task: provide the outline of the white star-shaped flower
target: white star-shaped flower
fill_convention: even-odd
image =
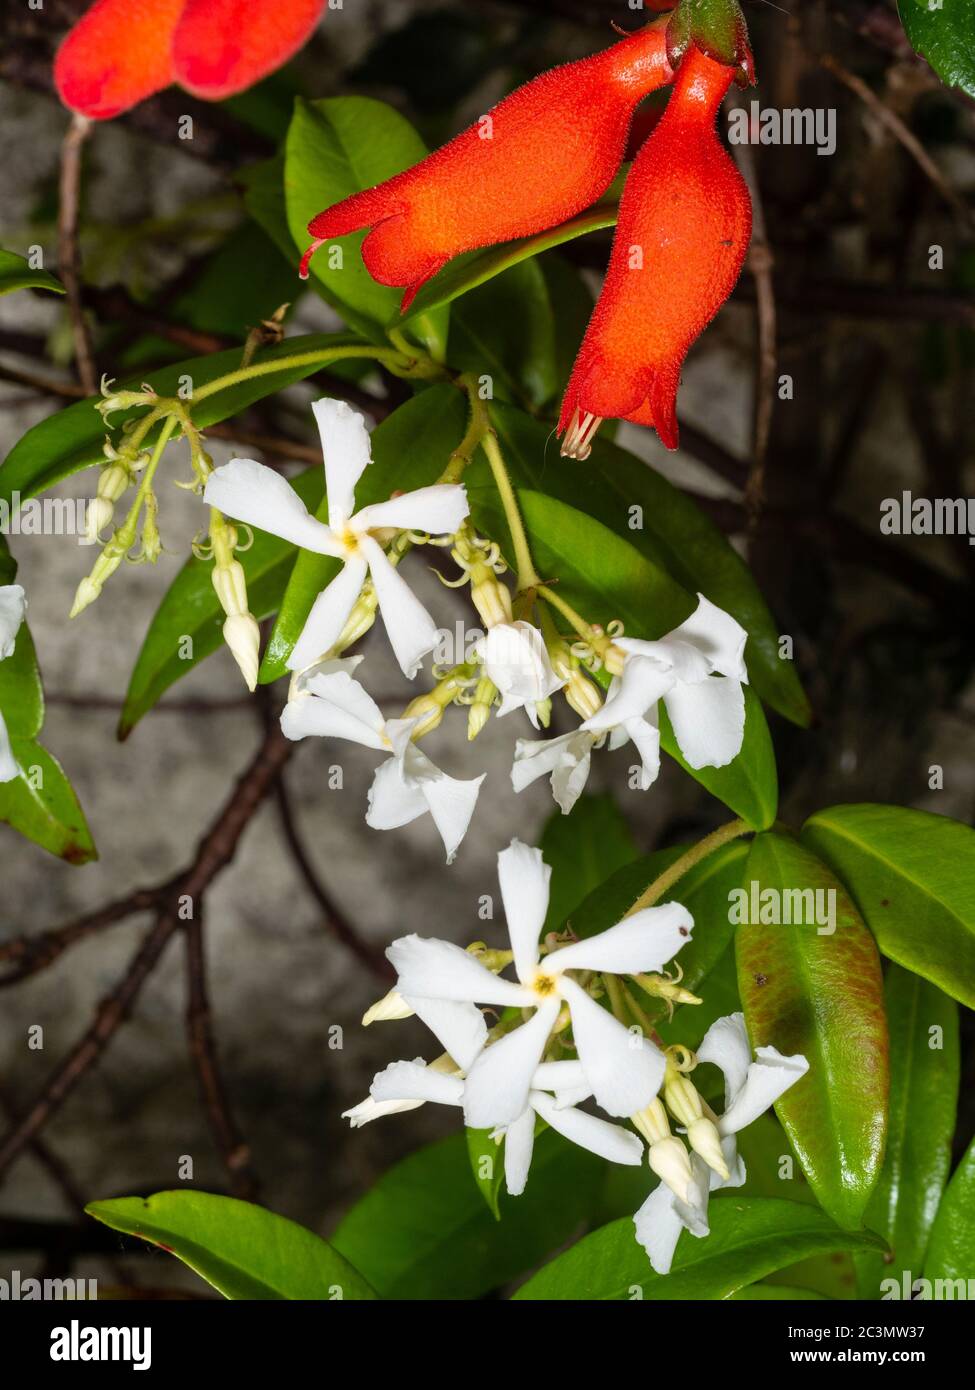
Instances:
[[[19,584],[0,586],[0,661],[10,657],[14,651],[18,632],[23,622],[26,610],[25,591]],[[13,756],[11,745],[3,715],[0,710],[0,783],[8,782],[19,776],[19,768]]]
[[[549,775],[554,798],[564,814],[569,814],[584,789],[589,776],[592,752],[606,741],[606,732],[594,732],[584,725],[569,733],[545,740],[518,739],[510,778],[515,791],[519,792],[542,776]],[[643,717],[632,717],[609,731],[609,748],[613,751],[633,739],[642,760],[640,786],[646,791],[659,774],[659,730]]]
[[[687,910],[677,902],[642,910],[600,934],[553,951],[540,960],[539,939],[548,907],[550,871],[539,851],[514,840],[498,857],[500,883],[518,983],[496,976],[462,948],[447,941],[408,936],[393,943],[386,952],[398,973],[398,990],[408,997],[427,997],[535,1009],[533,1017],[486,1048],[472,1066],[465,1085],[464,1104],[467,1123],[475,1129],[510,1125],[519,1118],[527,1105],[532,1078],[563,1005],[570,1011],[574,1042],[586,1082],[600,1107],[615,1116],[629,1116],[641,1110],[658,1093],[665,1071],[664,1054],[637,1030],[628,1029],[590,996],[568,972],[580,971],[632,973],[659,972],[690,938],[693,922]]]
[[[325,398],[312,405],[322,439],[329,520],[327,525],[312,516],[290,484],[273,470],[253,460],[235,459],[215,469],[207,481],[203,500],[228,515],[310,551],[343,560],[343,568],[317,598],[287,664],[291,670],[302,670],[330,651],[340,637],[368,575],[372,578],[386,631],[402,671],[412,680],[424,656],[435,648],[438,631],[431,617],[390,562],[374,532],[389,529],[453,535],[470,512],[464,487],[456,484],[434,484],[355,511],[354,490],[371,457],[369,436],[362,418],[343,402]]]
[[[697,1053],[698,1062],[713,1063],[724,1073],[726,1094],[724,1114],[714,1116],[729,1177],[725,1178],[708,1166],[697,1152],[689,1156],[693,1176],[683,1197],[675,1193],[663,1182],[652,1192],[634,1216],[637,1240],[645,1249],[657,1274],[668,1274],[682,1228],[701,1238],[709,1232],[707,1216],[710,1192],[720,1188],[741,1186],[746,1180],[745,1166],[737,1151],[735,1135],[760,1116],[808,1071],[808,1062],[802,1055],[784,1056],[772,1047],[757,1047],[754,1062],[742,1012],[718,1019],[709,1029]]]
[[[474,654],[483,664],[485,673],[497,688],[502,698],[498,718],[523,706],[535,728],[539,727],[536,706],[566,684],[553,670],[541,631],[530,623],[521,620],[493,625],[474,647]]]
[[[416,720],[387,720],[362,685],[349,674],[362,658],[325,662],[299,680],[297,692],[281,712],[281,729],[289,739],[298,740],[311,736],[342,738],[392,755],[377,770],[369,794],[366,822],[375,829],[397,829],[429,811],[444,842],[448,863],[452,862],[468,828],[485,774],[472,780],[457,780],[442,772],[410,739]]]
[[[606,704],[581,727],[594,732],[604,732],[619,726],[634,738],[630,721],[646,717],[653,719],[656,705],[662,698],[683,757],[692,768],[725,766],[739,754],[744,734],[745,708],[743,685],[748,679],[743,655],[747,634],[736,620],[700,595],[697,610],[681,625],[659,641],[619,638],[614,642],[626,655],[622,676],[611,686]]]
[[[471,1003],[421,998],[409,1000],[418,1015],[446,1050],[443,1056],[428,1064],[421,1060],[395,1062],[375,1076],[368,1098],[342,1115],[356,1128],[384,1115],[406,1111],[430,1102],[462,1107],[464,1103],[464,1077],[482,1053],[487,1039],[487,1028],[481,1012]],[[588,1098],[589,1089],[578,1061],[557,1061],[541,1064],[535,1069],[524,1110],[513,1123],[495,1132],[495,1139],[504,1138],[504,1165],[506,1189],[512,1196],[520,1195],[525,1189],[533,1151],[536,1117],[540,1117],[565,1138],[611,1162],[633,1166],[642,1163],[642,1144],[634,1134],[575,1108],[573,1102]]]

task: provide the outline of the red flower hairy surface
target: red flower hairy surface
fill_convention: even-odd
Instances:
[[[372,226],[362,248],[363,261],[372,276],[382,284],[407,287],[402,306],[406,308],[420,286],[457,254],[555,226],[596,201],[613,180],[622,158],[633,109],[646,94],[672,79],[661,28],[647,27],[598,55],[553,69],[516,90],[473,125],[419,164],[372,189],[356,194],[317,215],[308,226],[315,243],[306,255],[304,270],[318,243]]]

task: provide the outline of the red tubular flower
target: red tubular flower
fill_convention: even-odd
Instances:
[[[220,100],[248,88],[285,62],[309,39],[327,0],[177,0],[97,0],[63,41],[55,59],[54,76],[60,97],[67,107],[92,119],[110,119],[174,82],[203,99]]]
[[[655,427],[664,445],[677,448],[676,397],[682,364],[690,346],[726,300],[739,276],[751,232],[751,206],[747,187],[716,135],[715,115],[736,72],[692,46],[681,63],[666,113],[634,162],[626,182],[607,276],[568,383],[558,427],[564,456],[586,458],[601,418],[620,418]]]
[[[324,241],[369,227],[373,229],[362,245],[363,262],[375,280],[388,286],[407,286],[401,307],[405,310],[422,284],[459,253],[554,227],[596,201],[610,184],[621,162],[633,109],[644,96],[672,79],[662,28],[646,27],[600,54],[548,71],[509,95],[480,120],[417,165],[382,184],[352,196],[317,215],[308,226],[314,240],[302,260],[301,274],[306,277],[310,258]]]

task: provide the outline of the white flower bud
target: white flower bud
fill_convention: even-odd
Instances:
[[[566,699],[570,706],[584,721],[594,716],[602,706],[602,699],[595,684],[583,675],[580,670],[576,669],[570,673],[564,692]]]
[[[707,1116],[703,1116],[687,1126],[687,1138],[692,1149],[702,1157],[707,1164],[725,1180],[729,1178],[730,1174],[721,1145],[719,1132],[713,1122]]]
[[[672,1136],[650,1145],[648,1156],[649,1166],[675,1194],[679,1199],[686,1202],[690,1200],[690,1186],[693,1179],[693,1174],[688,1153],[684,1145],[678,1138]]]
[[[670,1127],[664,1107],[660,1100],[655,1098],[640,1112],[631,1116],[631,1121],[647,1141],[648,1145],[652,1145],[670,1136]]]
[[[104,496],[97,496],[88,503],[85,518],[85,539],[91,544],[97,543],[100,538],[100,533],[111,524],[114,516],[114,503]]]
[[[258,624],[250,614],[245,612],[228,615],[223,626],[223,637],[241,671],[248,689],[252,692],[256,687],[260,662],[259,652],[260,636]]]
[[[211,579],[221,605],[228,616],[248,615],[248,606],[245,574],[239,561],[233,560],[229,564],[215,566]]]
[[[484,624],[489,629],[499,624],[510,623],[512,619],[512,608],[510,594],[506,586],[500,584],[494,574],[485,567],[485,576],[471,583],[471,598]]]
[[[702,1117],[703,1111],[701,1098],[693,1084],[688,1078],[675,1070],[668,1068],[668,1073],[664,1088],[664,1097],[667,1107],[679,1124],[689,1127]]]
[[[76,616],[97,599],[101,591],[102,585],[91,576],[87,576],[79,583],[69,617],[73,618]]]
[[[399,1020],[413,1016],[414,1010],[399,993],[396,989],[392,989],[386,995],[371,1006],[362,1018],[362,1026],[368,1026],[377,1021]]]

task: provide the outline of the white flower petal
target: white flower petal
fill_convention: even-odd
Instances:
[[[365,535],[360,541],[359,548],[366,558],[377,594],[380,612],[392,647],[401,668],[409,680],[414,678],[425,656],[433,650],[438,641],[438,630],[431,616],[415,596],[374,539]]]
[[[433,535],[451,535],[457,531],[469,513],[469,505],[464,487],[456,484],[436,484],[406,493],[384,502],[367,506],[351,518],[351,528],[357,532],[388,527],[424,532]]]
[[[675,901],[660,906],[645,908],[603,932],[554,951],[546,957],[545,968],[559,972],[569,969],[626,974],[660,971],[691,938],[693,919],[685,907]]]
[[[420,1107],[424,1102],[420,1100],[400,1100],[377,1102],[370,1096],[342,1114],[342,1118],[348,1119],[353,1129],[359,1128],[374,1120],[390,1114],[401,1113]]]
[[[397,987],[402,995],[502,1005],[531,1006],[537,1000],[534,994],[510,981],[497,977],[470,954],[455,944],[438,939],[426,939],[413,934],[398,939],[387,948],[386,955],[399,975]]]
[[[712,670],[711,661],[697,646],[672,633],[661,639],[653,641],[624,638],[617,639],[617,643],[630,659],[648,659],[654,666],[667,668],[676,680],[694,682],[704,679]]]
[[[671,667],[651,659],[631,655],[626,661],[616,689],[600,709],[581,727],[596,732],[603,732],[630,719],[641,719],[674,684],[675,677]]]
[[[367,795],[366,823],[373,829],[382,830],[396,829],[410,823],[427,813],[429,807],[424,793],[419,784],[406,781],[404,777],[402,760],[394,756],[380,765],[375,774]]]
[[[313,676],[305,685],[305,693],[297,696],[286,704],[281,716],[281,727],[286,737],[296,741],[308,736],[322,736],[342,738],[380,751],[387,747],[382,713],[360,683],[343,671],[331,674]]]
[[[696,684],[678,684],[664,696],[664,703],[683,757],[691,768],[722,767],[731,762],[740,752],[744,735],[745,715],[744,689],[739,680],[722,676],[712,676]]]
[[[541,776],[550,775],[570,757],[570,745],[575,735],[571,733],[544,740],[518,739],[515,746],[514,762],[511,771],[511,780],[515,792],[520,792]]]
[[[732,1104],[718,1122],[719,1132],[723,1135],[736,1134],[772,1106],[776,1100],[808,1071],[808,1062],[803,1055],[784,1056],[772,1047],[756,1048],[757,1061],[750,1066],[743,1086]]]
[[[511,1125],[521,1114],[527,1105],[530,1083],[560,1009],[560,1000],[552,999],[539,1006],[533,1017],[485,1048],[473,1064],[465,1084],[464,1108],[466,1125],[477,1129]]]
[[[573,1108],[561,1108],[548,1096],[539,1090],[530,1094],[530,1103],[551,1127],[573,1143],[613,1163],[639,1167],[643,1157],[643,1144],[636,1135],[618,1126]]]
[[[665,1056],[646,1038],[628,1029],[586,994],[575,982],[563,977],[560,982],[561,993],[569,1005],[576,1047],[588,1081],[599,1106],[611,1115],[629,1116],[645,1108],[659,1091],[665,1072]]]
[[[336,527],[342,525],[353,514],[355,488],[365,468],[371,461],[371,446],[364,419],[344,402],[327,397],[313,403],[312,409],[319,429],[323,453],[330,523]]]
[[[348,657],[324,658],[294,675],[292,679],[292,693],[304,693],[308,690],[310,682],[318,675],[329,675],[341,672],[352,675],[365,658],[361,654]]]
[[[448,864],[452,863],[470,824],[485,774],[473,779],[455,779],[442,772],[412,743],[406,751],[403,766],[403,776],[407,787],[415,787],[421,794],[444,843]]]
[[[571,1089],[579,1089],[587,1084],[584,1070],[581,1063],[575,1059],[567,1059],[540,1063],[532,1079],[532,1089],[553,1092],[560,1092]]]
[[[370,1095],[378,1102],[409,1100],[414,1101],[425,1101],[460,1106],[463,1100],[464,1084],[461,1078],[437,1071],[420,1062],[399,1061],[391,1064],[383,1071],[376,1075],[370,1088]]]
[[[722,1071],[725,1079],[725,1109],[729,1108],[743,1087],[753,1057],[743,1014],[739,1011],[718,1019],[708,1028],[697,1051],[698,1061],[715,1065]]]
[[[514,956],[515,970],[520,980],[527,983],[533,975],[539,961],[539,938],[548,908],[551,868],[544,863],[541,851],[514,838],[508,847],[498,854],[498,871],[502,901]]]
[[[641,782],[642,789],[647,790],[656,781],[660,767],[660,740],[659,729],[644,718],[632,718],[626,720],[622,726],[625,733],[632,740],[640,755],[643,767]]]
[[[0,586],[0,660],[10,657],[14,651],[17,633],[24,619],[26,608],[26,600],[24,588],[17,584]]]
[[[253,460],[234,459],[212,471],[206,483],[202,500],[235,520],[243,522],[312,552],[337,557],[343,555],[342,547],[329,527],[310,515],[304,503],[286,479],[272,469]]]
[[[748,635],[745,629],[729,614],[717,607],[702,595],[698,594],[698,607],[688,619],[670,634],[669,638],[691,643],[708,657],[712,669],[746,684],[748,679],[744,659],[744,651]]]
[[[360,594],[367,574],[367,563],[360,555],[352,555],[345,562],[343,567],[331,582],[316,598],[301,634],[288,660],[288,669],[299,671],[316,662],[334,646],[341,634]]]
[[[537,719],[533,706],[564,686],[566,682],[554,674],[541,631],[522,619],[516,622],[495,624],[477,645],[476,652],[483,663],[485,672],[501,693],[502,699],[498,717],[522,707],[528,707],[529,714],[537,728]]]
[[[504,1168],[506,1189],[510,1196],[522,1195],[526,1184],[534,1148],[535,1113],[530,1107],[526,1107],[522,1114],[506,1128],[504,1143]]]
[[[20,772],[19,766],[13,756],[9,735],[2,713],[0,713],[0,783],[7,783],[18,777]]]
[[[712,1172],[701,1156],[693,1152],[690,1157],[692,1178],[688,1186],[687,1200],[683,1200],[675,1195],[674,1202],[675,1210],[683,1225],[696,1237],[701,1238],[709,1234],[708,1217],[708,1206]]]
[[[486,1043],[488,1030],[483,1014],[473,1003],[412,996],[407,1001],[421,1021],[427,1026],[460,1069],[466,1072]]]
[[[670,1272],[677,1243],[684,1226],[676,1210],[676,1200],[668,1187],[662,1181],[648,1197],[634,1216],[637,1240],[647,1253],[651,1266],[657,1274],[665,1275]]]

